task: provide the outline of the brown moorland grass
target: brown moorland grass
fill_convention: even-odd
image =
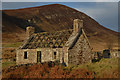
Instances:
[[[41,63],[37,64],[36,64],[29,66],[24,65],[15,69],[4,69],[3,72],[3,78],[92,78],[90,79],[97,78],[118,78],[119,73],[118,72],[118,59],[117,58],[113,58],[109,59],[103,59],[99,62],[95,63],[83,64],[76,66],[71,66],[65,67],[61,65],[54,65],[56,64],[52,62],[51,64],[47,63],[39,64]]]

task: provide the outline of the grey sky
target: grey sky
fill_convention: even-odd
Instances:
[[[0,0],[3,2],[118,2],[120,0]]]

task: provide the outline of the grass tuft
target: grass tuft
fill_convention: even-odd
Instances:
[[[11,43],[3,44],[2,47],[19,47],[22,43],[23,42],[18,42],[16,43]]]

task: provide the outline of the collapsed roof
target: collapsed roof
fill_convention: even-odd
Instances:
[[[35,33],[32,35],[31,36],[26,42],[24,45],[23,47],[22,45],[22,49],[29,49],[44,48],[62,48],[68,40],[68,39],[72,33],[73,31],[73,29],[69,29],[69,30],[58,31],[49,33],[49,32]]]

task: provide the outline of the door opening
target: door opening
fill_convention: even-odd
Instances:
[[[41,62],[41,51],[37,51],[37,62]]]

